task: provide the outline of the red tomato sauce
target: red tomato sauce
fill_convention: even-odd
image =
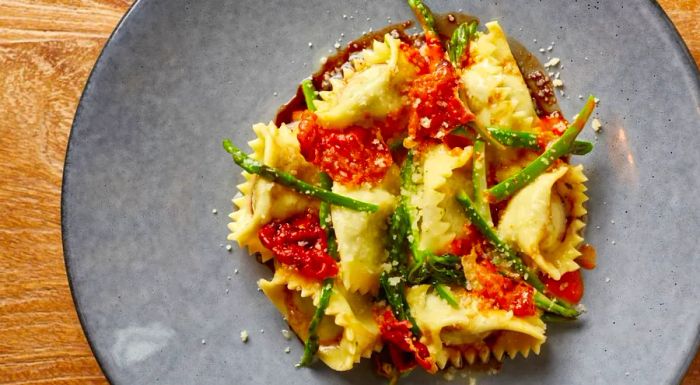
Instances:
[[[431,357],[427,347],[416,338],[411,331],[411,323],[408,321],[398,321],[390,309],[387,309],[382,312],[377,313],[375,317],[379,326],[382,340],[389,351],[392,362],[399,372],[404,372],[411,369],[419,365],[432,374],[437,371],[437,367],[433,358]]]
[[[449,249],[451,253],[456,255],[461,256],[469,255],[474,247],[478,245],[483,244],[485,240],[482,234],[472,225],[468,225],[464,227],[464,231],[459,237],[454,239],[450,245]]]
[[[300,144],[301,152],[305,159],[329,174],[334,181],[348,185],[358,185],[366,182],[375,183],[380,182],[393,162],[389,148],[379,134],[379,130],[352,126],[342,130],[325,129],[318,124],[316,115],[312,112],[307,111],[302,114],[297,135]]]
[[[421,52],[424,57],[429,65],[429,71],[434,72],[438,65],[444,61],[445,53],[442,43],[438,35],[429,32],[425,34],[425,44],[421,48]]]
[[[540,121],[541,127],[543,132],[550,132],[558,136],[562,135],[567,128],[568,122],[558,110],[547,115],[540,117]]]
[[[258,236],[263,246],[270,249],[278,262],[296,269],[303,276],[314,279],[321,280],[335,276],[338,272],[338,267],[336,262],[327,252],[326,232],[321,228],[318,215],[310,210],[307,211],[283,220],[273,220],[262,227],[258,232]]]
[[[409,135],[419,141],[424,141],[428,139],[436,139],[441,140],[452,130],[459,125],[465,124],[474,119],[474,115],[467,109],[458,96],[460,81],[453,66],[448,62],[443,60],[436,65],[434,71],[420,76],[414,80],[409,91],[409,97],[411,110],[408,127]]]
[[[476,273],[480,286],[475,290],[480,296],[488,301],[490,305],[496,308],[504,310],[511,310],[515,316],[531,316],[536,314],[536,308],[534,302],[534,289],[524,282],[504,276],[498,273],[495,266],[489,261],[485,259],[481,259],[477,266]]]
[[[416,68],[419,74],[425,74],[430,72],[430,65],[427,59],[421,55],[420,51],[415,47],[402,41],[399,47],[405,55],[409,63],[413,64]]]

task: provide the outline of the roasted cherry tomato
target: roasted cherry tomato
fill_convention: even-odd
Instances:
[[[394,366],[401,372],[409,370],[419,365],[432,374],[438,370],[435,361],[430,355],[428,348],[412,334],[410,321],[398,321],[390,309],[378,312],[376,319],[380,329],[381,337],[389,351]]]
[[[338,271],[337,263],[327,252],[326,232],[321,228],[318,215],[310,210],[307,211],[284,220],[274,220],[263,226],[259,231],[258,235],[261,242],[266,248],[270,249],[278,262],[296,269],[302,275],[314,279],[322,280],[336,275]]]
[[[473,120],[474,116],[462,102],[458,96],[460,81],[452,64],[447,61],[443,61],[438,64],[433,72],[420,76],[414,80],[409,91],[411,103],[411,112],[408,125],[409,135],[419,141],[423,141],[430,138],[441,140],[452,130],[457,126]]]
[[[389,148],[379,134],[379,129],[353,126],[340,130],[322,128],[317,122],[316,115],[308,111],[302,115],[297,136],[300,144],[301,152],[305,159],[330,175],[333,180],[344,184],[357,185],[367,182],[376,183],[380,181],[393,162]]]
[[[580,270],[570,272],[566,273],[558,281],[546,275],[542,277],[542,279],[548,291],[555,296],[568,302],[574,304],[579,303],[584,293],[584,286]]]

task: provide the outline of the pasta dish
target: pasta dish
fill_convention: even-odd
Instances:
[[[243,171],[244,180],[235,199],[229,237],[275,270],[272,278],[257,283],[306,346],[299,365],[307,366],[317,358],[335,371],[349,370],[364,357],[375,361],[378,372],[396,382],[398,376],[417,368],[430,372],[540,352],[548,322],[576,319],[582,312],[583,286],[581,268],[595,267],[594,248],[584,243],[586,187],[583,165],[571,163],[572,157],[589,153],[594,145],[577,139],[596,105],[590,96],[571,122],[558,110],[547,74],[522,71],[501,25],[493,20],[480,29],[476,21],[462,21],[453,15],[441,20],[421,0],[408,0],[422,28],[422,34],[407,34],[404,24],[352,44],[319,74],[302,82],[298,100],[278,122],[252,126],[256,138],[249,142],[250,155],[226,139],[223,145]]]

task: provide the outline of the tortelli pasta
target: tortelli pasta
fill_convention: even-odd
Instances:
[[[274,277],[257,283],[305,345],[301,366],[309,365],[316,356],[333,370],[346,371],[365,358],[373,357],[379,373],[394,380],[417,367],[430,372],[539,352],[546,339],[546,320],[574,319],[580,315],[583,286],[580,267],[594,267],[593,247],[584,243],[586,177],[582,166],[570,164],[570,158],[592,150],[592,144],[575,140],[595,107],[592,96],[571,123],[557,108],[555,98],[537,98],[544,92],[553,93],[548,77],[540,71],[520,68],[501,26],[493,20],[480,32],[476,23],[451,15],[441,24],[422,1],[410,0],[424,33],[409,36],[400,24],[352,44],[300,86],[300,92],[278,115],[277,123],[255,124],[250,156],[225,139],[224,146],[244,172],[234,204],[229,237],[274,269]],[[525,79],[542,79],[535,88]]]

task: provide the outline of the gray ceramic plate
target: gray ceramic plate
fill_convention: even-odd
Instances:
[[[279,331],[286,327],[277,311],[256,288],[256,280],[271,273],[235,246],[231,253],[224,250],[227,216],[240,174],[220,145],[222,137],[231,137],[241,146],[252,137],[251,123],[271,120],[277,107],[292,95],[298,82],[312,71],[342,33],[348,38],[412,16],[403,1],[210,1],[144,0],[136,4],[111,38],[93,72],[76,115],[65,167],[63,198],[64,249],[75,300],[85,332],[106,375],[114,384],[319,384],[382,383],[366,363],[350,373],[335,373],[317,364],[313,369],[294,369],[303,347],[296,340],[286,341]],[[696,194],[700,187],[699,88],[697,69],[674,29],[657,4],[647,1],[532,1],[452,1],[430,1],[438,11],[460,9],[481,16],[482,20],[495,19],[534,51],[555,43],[550,55],[562,58],[566,95],[560,102],[569,117],[583,104],[577,95],[593,93],[601,98],[598,114],[604,125],[593,154],[581,159],[589,175],[590,215],[587,237],[599,251],[599,268],[585,274],[587,314],[576,324],[551,326],[541,355],[506,362],[500,375],[484,378],[482,384],[672,384],[680,380],[697,344],[700,312],[696,297],[700,263],[700,205]],[[426,376],[412,375],[404,384],[425,383]],[[245,346],[238,336],[244,328],[252,334]],[[583,136],[595,139],[590,128]],[[426,383],[442,382],[441,376]]]

